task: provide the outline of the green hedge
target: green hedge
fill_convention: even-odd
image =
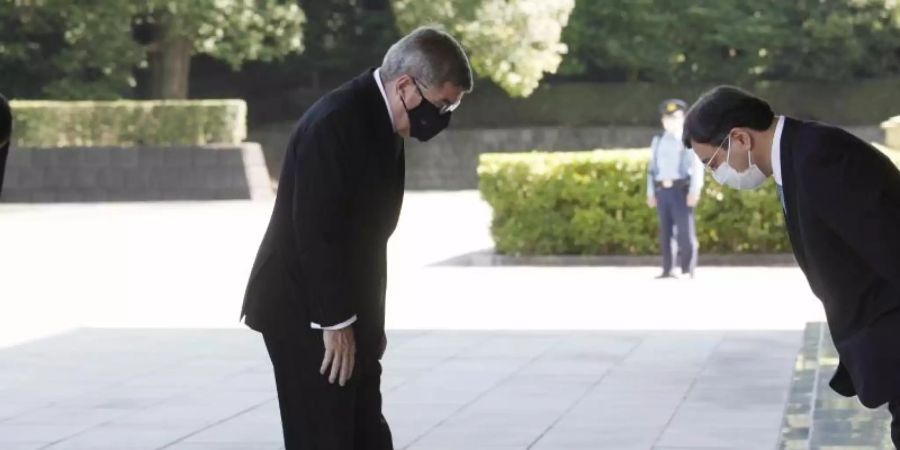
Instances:
[[[632,149],[566,153],[483,154],[479,166],[480,189],[483,197],[493,208],[492,232],[497,252],[508,254],[540,255],[553,254],[619,254],[638,255],[659,253],[657,212],[646,205],[646,167],[649,157],[649,149]],[[707,175],[701,202],[697,209],[697,228],[701,251],[713,253],[773,253],[790,251],[780,204],[772,181],[757,190],[744,192],[722,187]],[[900,154],[892,155],[900,165]]]
[[[242,100],[171,100],[163,101],[11,101],[14,117],[14,140],[19,147],[110,146],[151,145],[199,145],[216,143],[233,144],[242,142],[246,137],[246,103]]]

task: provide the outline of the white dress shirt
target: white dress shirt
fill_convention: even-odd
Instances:
[[[374,77],[378,86],[383,99],[390,118],[391,123],[392,127],[395,127],[395,120],[392,113],[381,78],[380,77],[380,68],[374,71]]]
[[[782,180],[781,161],[781,139],[785,120],[785,116],[780,116],[777,123],[774,137],[773,138],[771,153],[771,162],[773,174],[773,177],[777,185],[782,186],[783,184]]]

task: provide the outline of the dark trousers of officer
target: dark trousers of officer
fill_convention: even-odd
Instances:
[[[698,242],[696,236],[694,213],[694,209],[687,205],[688,186],[689,180],[677,180],[672,187],[667,188],[657,183],[655,193],[660,224],[660,243],[663,259],[663,273],[667,275],[671,272],[673,264],[673,236],[677,242],[680,267],[683,273],[693,274],[696,266],[698,254]]]
[[[328,383],[327,377],[319,373],[325,351],[321,331],[310,330],[301,337],[282,338],[264,335],[264,340],[273,364],[286,450],[393,450],[391,431],[382,414],[382,399],[380,391],[381,365],[376,357],[360,357],[359,352],[353,375],[345,387]]]

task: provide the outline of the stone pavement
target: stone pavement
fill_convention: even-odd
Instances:
[[[655,329],[660,330],[802,330],[806,322],[823,320],[821,305],[812,295],[802,275],[796,267],[706,267],[701,263],[696,280],[653,280],[659,269],[652,267],[468,267],[437,264],[490,247],[490,211],[475,192],[425,193],[408,193],[398,229],[390,243],[387,323],[389,329],[557,330]],[[0,308],[0,347],[77,327],[240,328],[237,318],[247,277],[271,210],[271,203],[230,201],[122,204],[0,205]]]
[[[387,322],[392,341],[385,364],[386,409],[400,448],[437,449],[556,449],[649,449],[774,448],[804,323],[822,320],[821,307],[796,267],[701,267],[695,280],[654,280],[655,267],[466,267],[438,264],[490,247],[489,210],[474,192],[408,193],[398,230],[391,242]],[[277,448],[279,438],[271,377],[261,341],[236,321],[245,281],[272,205],[266,202],[184,202],[178,203],[35,205],[0,205],[0,433],[0,450],[13,449],[13,439],[31,448],[72,436],[54,447],[95,448],[156,448],[175,443],[180,447],[230,449]],[[256,448],[247,439],[261,439]]]
[[[639,331],[579,332],[398,331],[390,333],[390,348],[385,361],[385,410],[398,449],[581,450],[772,449],[776,447],[794,357],[800,345],[800,332]],[[212,450],[281,448],[279,420],[270,365],[259,335],[244,330],[82,329],[0,350],[0,448],[5,450],[58,449],[110,450],[151,449]]]

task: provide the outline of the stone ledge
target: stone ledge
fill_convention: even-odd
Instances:
[[[651,266],[655,267],[661,265],[661,257],[656,255],[644,255],[640,256],[626,255],[560,255],[522,256],[497,254],[493,249],[486,249],[451,258],[434,264],[436,266],[552,266],[566,267],[589,266]],[[792,254],[700,254],[699,261],[699,266],[795,266],[796,262]]]
[[[7,169],[7,180],[1,201],[11,203],[56,202],[139,201],[182,200],[271,199],[274,194],[270,178],[259,143],[246,143],[238,145],[220,145],[165,147],[150,146],[122,147],[12,148]]]
[[[823,323],[809,323],[805,329],[803,346],[796,360],[795,369],[784,416],[779,450],[894,450],[889,433],[890,415],[885,406],[872,411],[861,405],[856,398],[845,398],[832,391],[827,385],[837,366],[838,358],[827,325]]]

